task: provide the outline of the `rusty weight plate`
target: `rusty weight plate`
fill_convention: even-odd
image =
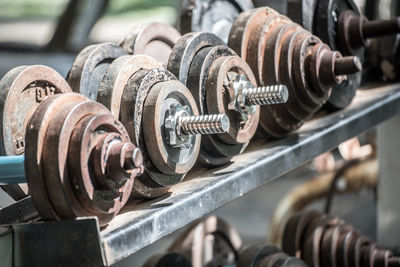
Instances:
[[[146,146],[148,152],[151,160],[160,172],[171,175],[178,174],[185,174],[192,168],[196,161],[200,150],[200,135],[190,135],[190,146],[172,147],[167,141],[166,134],[164,130],[164,123],[169,111],[171,105],[179,105],[188,107],[193,116],[199,115],[196,104],[189,90],[183,84],[176,80],[161,82],[152,86],[146,98],[143,108],[143,133]],[[167,181],[161,183],[164,185],[172,185]]]
[[[316,11],[317,16],[315,18],[312,30],[322,41],[329,45],[332,50],[339,50],[344,56],[353,55],[358,57],[363,61],[365,52],[364,48],[361,48],[356,51],[353,51],[350,55],[347,51],[340,49],[340,41],[338,37],[338,19],[342,11],[351,10],[357,14],[361,14],[355,3],[351,0],[318,0]],[[356,90],[360,87],[362,75],[359,73],[354,75],[349,75],[347,80],[342,83],[342,84],[334,86],[330,97],[325,107],[334,110],[343,108],[349,105],[355,96]]]
[[[190,68],[192,63],[193,59],[198,52],[204,48],[213,46],[224,45],[223,41],[218,37],[211,33],[187,33],[178,40],[174,46],[169,58],[168,62],[167,69],[175,75],[183,84],[187,85]],[[201,109],[199,113],[202,113]],[[196,101],[198,101],[196,98],[195,96]]]
[[[180,15],[178,23],[179,29],[183,34],[191,32],[210,32],[215,34],[223,39],[225,43],[227,43],[229,31],[235,18],[243,11],[254,8],[254,6],[251,0],[182,0],[180,8]]]
[[[25,148],[25,134],[26,126],[30,118],[37,108],[48,96],[61,93],[66,93],[72,91],[68,84],[60,74],[54,70],[45,66],[38,65],[34,66],[23,66],[15,68],[8,72],[0,81],[0,90],[1,94],[0,99],[0,130],[2,134],[2,142],[0,142],[0,155],[19,155],[24,154]],[[6,185],[2,187],[8,194],[16,200],[20,200],[28,195],[28,188],[26,184],[18,185]]]
[[[247,248],[242,252],[241,251],[239,259],[237,263],[237,267],[257,267],[263,260],[263,259],[281,252],[277,247],[268,245],[267,246],[259,245],[254,245]]]
[[[144,25],[135,27],[120,41],[119,45],[126,51],[130,54],[135,55],[147,55],[152,57],[162,63],[166,67],[168,59],[173,47],[181,35],[176,29],[169,25],[163,23],[155,22]]]
[[[75,59],[73,64],[67,76],[67,80],[74,92],[78,92],[95,101],[97,100],[98,91],[104,75],[109,65],[117,58],[127,54],[121,47],[113,43],[101,43],[103,44],[90,45],[82,50]]]
[[[244,60],[237,56],[224,56],[215,59],[209,69],[206,81],[205,96],[207,112],[211,114],[227,114],[229,118],[231,126],[226,134],[219,134],[218,137],[228,144],[244,144],[249,142],[254,135],[258,126],[260,109],[257,105],[257,107],[254,114],[250,114],[248,120],[243,124],[242,115],[229,105],[235,100],[236,95],[231,85],[235,77],[231,76],[244,75],[249,82],[254,86],[256,86],[256,81],[253,73],[248,65]]]

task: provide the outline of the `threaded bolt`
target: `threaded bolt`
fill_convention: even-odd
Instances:
[[[194,134],[217,134],[224,133],[228,131],[230,125],[229,120],[227,115],[223,114],[216,114],[212,115],[188,116],[181,116],[177,119],[182,133],[187,135]]]
[[[289,95],[287,87],[284,85],[274,85],[270,86],[267,86],[255,88],[250,88],[246,89],[242,92],[245,102],[245,104],[249,106],[254,105],[264,105],[277,104],[286,103]]]
[[[164,124],[166,136],[166,140],[173,148],[190,148],[191,146],[192,135],[205,134],[218,134],[227,132],[230,126],[230,122],[228,116],[224,114],[191,116],[191,109],[187,106],[183,106],[177,103],[171,105],[169,109],[169,115],[165,119]]]

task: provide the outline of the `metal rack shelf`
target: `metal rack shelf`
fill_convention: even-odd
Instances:
[[[24,223],[4,227],[0,242],[0,247],[10,241],[14,249],[9,256],[18,262],[13,266],[25,266],[44,265],[43,261],[50,262],[62,262],[68,266],[78,262],[87,266],[111,265],[149,245],[189,223],[241,196],[273,179],[282,175],[311,160],[316,156],[333,148],[342,142],[363,132],[400,113],[400,83],[359,92],[352,105],[344,110],[314,119],[303,126],[300,131],[284,139],[272,142],[265,140],[255,140],[244,154],[235,157],[230,165],[215,169],[207,170],[203,169],[194,171],[181,183],[171,188],[169,195],[150,201],[133,201],[105,228],[100,230],[95,218],[85,218],[73,221]],[[34,210],[21,210],[21,202],[0,210],[0,217],[3,222],[19,222],[36,218]],[[23,200],[29,207],[30,198]],[[47,257],[40,257],[44,252]]]

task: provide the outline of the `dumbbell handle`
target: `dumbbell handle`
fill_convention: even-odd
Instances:
[[[5,184],[11,184],[26,183],[26,180],[24,166],[24,155],[19,155],[21,156],[0,156],[0,184],[4,185]]]

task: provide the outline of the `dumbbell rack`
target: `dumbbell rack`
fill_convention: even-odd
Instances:
[[[308,122],[297,132],[284,139],[276,141],[257,140],[242,154],[234,158],[232,164],[215,169],[199,169],[192,171],[183,182],[172,187],[169,195],[149,201],[131,201],[117,217],[104,229],[100,229],[96,218],[82,218],[71,221],[37,222],[39,217],[29,197],[0,210],[0,225],[10,225],[0,227],[0,253],[3,266],[45,266],[56,261],[64,266],[108,266],[114,264],[191,222],[238,198],[271,180],[277,178],[338,145],[342,142],[363,132],[400,113],[400,84],[392,84],[365,90],[359,90],[352,104],[346,109],[314,119]]]

